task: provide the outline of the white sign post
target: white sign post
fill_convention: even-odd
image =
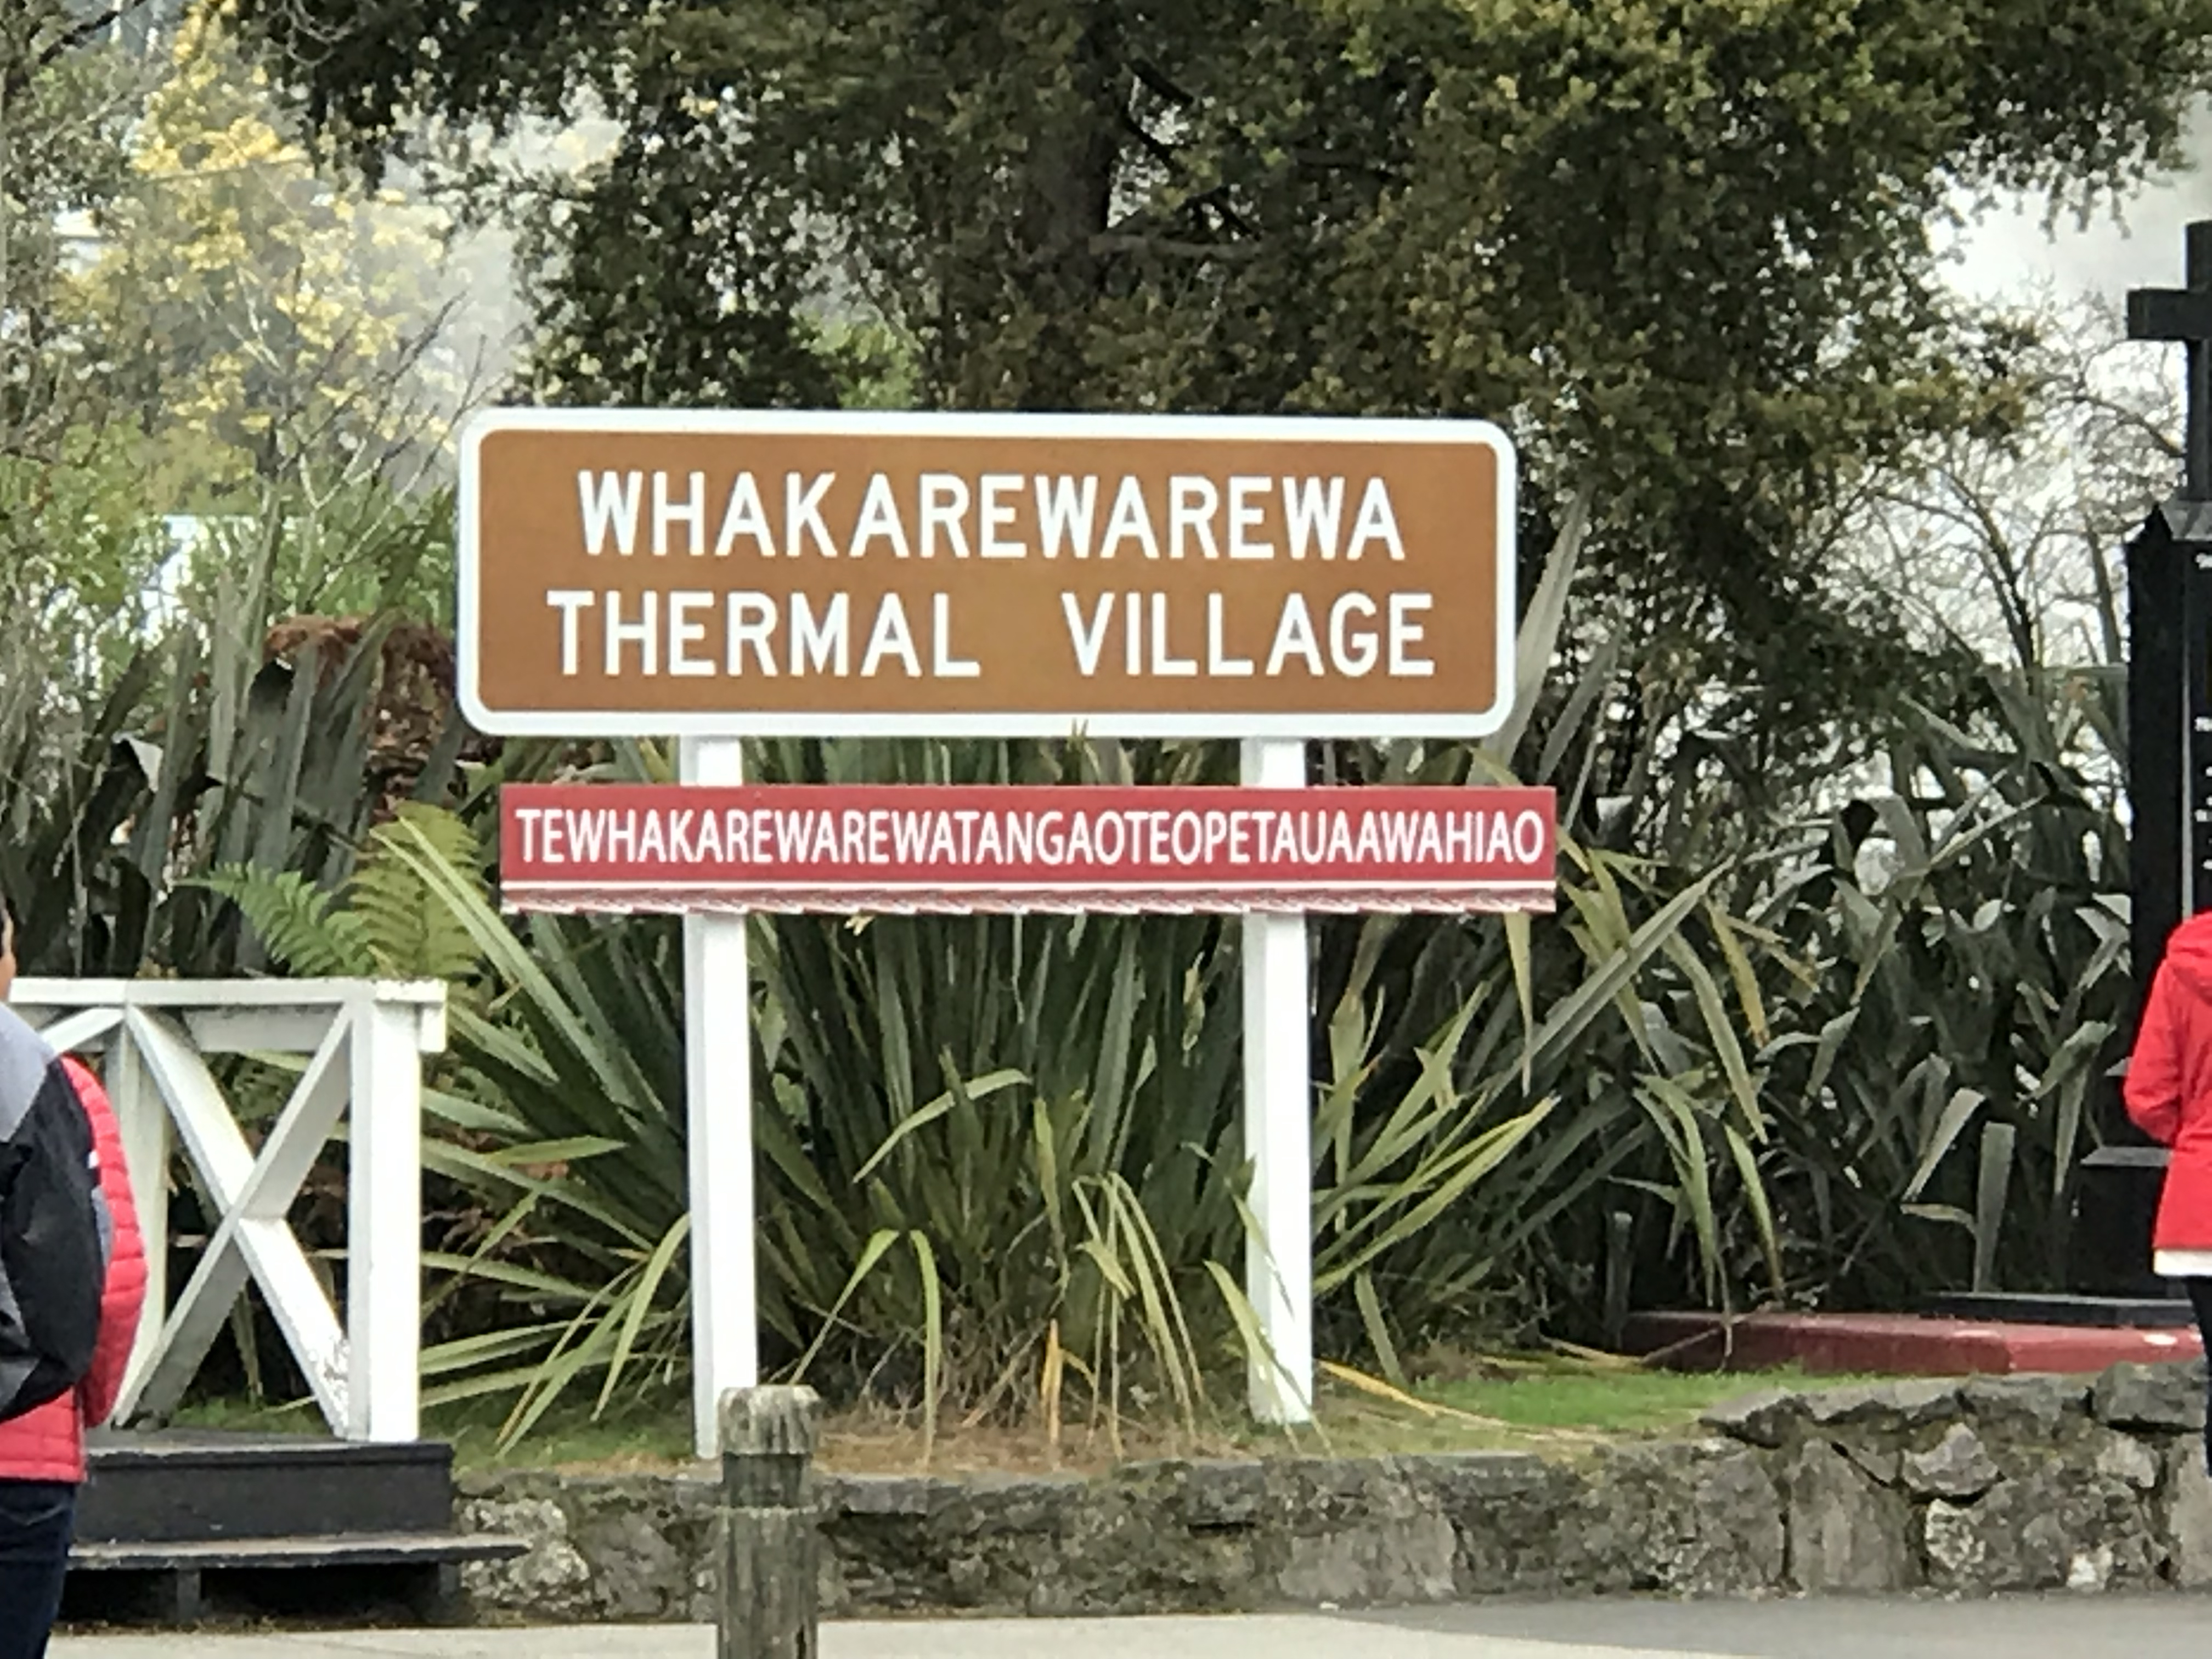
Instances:
[[[1267,1350],[1248,1358],[1248,1390],[1252,1415],[1263,1424],[1295,1425],[1310,1421],[1313,1380],[1310,1006],[1306,920],[1303,914],[1253,913],[1243,918],[1243,1139],[1252,1172],[1249,1202],[1257,1229],[1247,1240],[1245,1286]],[[1241,782],[1250,787],[1292,788],[1305,785],[1305,745],[1292,739],[1247,739],[1241,747]]]
[[[684,915],[687,1133],[691,1217],[695,1443],[702,1460],[719,1455],[719,1402],[727,1390],[754,1386],[758,1380],[750,988],[745,914],[692,912]],[[743,781],[742,744],[738,738],[685,738],[679,741],[679,776],[686,785],[734,785]]]

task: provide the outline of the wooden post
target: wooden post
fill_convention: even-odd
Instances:
[[[367,1443],[405,1443],[420,1436],[420,1353],[422,1324],[422,1014],[413,1006],[387,1001],[371,990],[358,998],[351,1012],[348,1250],[347,1438]],[[305,1180],[305,1161],[300,1175],[289,1178],[294,1190]]]
[[[811,1473],[817,1439],[817,1397],[805,1387],[764,1387],[732,1390],[721,1399],[720,1428],[723,1472],[715,1590],[719,1659],[818,1659],[818,1541]]]

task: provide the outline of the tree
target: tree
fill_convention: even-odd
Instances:
[[[63,295],[111,362],[111,390],[128,406],[140,437],[144,497],[162,510],[204,517],[224,526],[200,541],[214,574],[237,578],[220,613],[258,627],[271,603],[280,612],[341,602],[373,605],[388,580],[395,533],[405,560],[422,557],[416,507],[443,464],[443,439],[474,388],[447,337],[454,288],[443,260],[446,216],[390,189],[371,191],[319,179],[258,71],[239,52],[223,0],[200,0],[185,8],[130,137],[128,179],[98,213],[99,253]],[[430,581],[408,591],[426,601],[442,586],[447,568],[438,561]]]
[[[495,180],[537,229],[535,392],[561,401],[816,402],[852,394],[854,341],[882,345],[922,405],[1488,415],[1513,423],[1536,483],[1525,541],[1540,556],[1571,481],[1594,489],[1593,586],[1621,594],[1695,683],[1728,685],[1786,767],[1814,767],[1832,717],[1878,710],[1911,665],[1893,620],[1835,582],[1821,514],[1866,471],[1933,433],[1997,430],[2020,410],[2007,376],[2027,342],[1974,316],[1940,284],[1929,235],[1961,185],[2094,191],[2172,155],[2186,102],[2212,76],[2212,0],[1741,3],[1737,0],[1235,0],[1198,9],[1123,0],[894,0],[861,13],[811,0],[567,0],[454,8],[429,0],[240,0],[318,131],[369,164],[422,151],[421,134],[602,109],[619,125],[614,151],[583,180]]]
[[[450,511],[434,486],[453,390],[430,374],[441,313],[416,284],[434,273],[438,243],[419,213],[319,183],[251,66],[228,47],[219,3],[185,8],[161,51],[110,38],[118,12],[145,19],[155,3],[100,14],[58,3],[0,9],[0,866],[27,920],[25,951],[46,965],[126,972],[177,938],[192,963],[191,933],[156,921],[172,873],[216,855],[283,862],[298,827],[315,861],[383,796],[386,750],[434,745],[442,709],[402,704],[443,643],[403,629],[397,644],[374,628],[307,629],[331,686],[292,702],[271,622],[308,607],[368,612],[396,602],[434,614],[450,591]],[[200,514],[202,532],[182,569],[166,516]]]
[[[1946,434],[1870,483],[1850,523],[1860,569],[1904,605],[1919,631],[1967,646],[1984,659],[2023,673],[2121,662],[2121,548],[2172,489],[2182,463],[2173,376],[2160,349],[2128,343],[2121,319],[2102,303],[2045,299],[2030,313],[2039,343],[2020,365],[2029,410],[2018,435],[1996,443]]]
[[[78,228],[126,185],[126,124],[144,87],[132,63],[104,46],[78,9],[57,0],[30,0],[0,9],[0,772],[49,784],[54,758],[70,750],[78,727],[65,693],[81,672],[113,672],[133,647],[148,579],[161,556],[156,526],[127,502],[137,464],[114,396],[111,363],[94,331],[67,304]]]

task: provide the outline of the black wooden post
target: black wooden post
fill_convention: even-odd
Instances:
[[[2130,811],[2131,961],[2139,1004],[2169,935],[2187,912],[2185,876],[2191,856],[2185,775],[2192,745],[2186,739],[2187,571],[2191,550],[2177,538],[2168,510],[2160,509],[2130,544],[2127,556],[2129,607],[2128,792]]]
[[[2182,920],[2212,905],[2212,221],[2187,227],[2184,288],[2130,291],[2126,306],[2130,338],[2182,343],[2185,352],[2186,428],[2181,490],[2153,515],[2128,548],[2129,627],[2127,763],[2130,817],[2131,963],[2137,1014],[2172,931]],[[2098,1104],[2106,1146],[2087,1158],[2081,1175],[2075,1277],[2079,1288],[2106,1294],[2155,1296],[2162,1286],[2149,1266],[2151,1227],[2166,1159],[2128,1122],[2114,1087]]]
[[[2207,787],[2207,768],[2212,765],[2212,659],[2208,659],[2207,568],[2212,561],[2212,221],[2187,227],[2184,289],[2137,289],[2127,295],[2127,323],[2130,339],[2183,343],[2185,356],[2186,426],[2183,489],[2155,514],[2129,549],[2130,641],[2129,786],[2132,820],[2133,968],[2140,1001],[2174,925],[2212,902],[2212,788]]]
[[[818,1401],[811,1389],[765,1387],[732,1391],[722,1398],[720,1423],[723,1453],[715,1593],[719,1659],[817,1659],[819,1538],[811,1468],[817,1445]]]

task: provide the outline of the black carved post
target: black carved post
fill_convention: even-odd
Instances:
[[[2185,915],[2184,875],[2191,851],[2185,831],[2185,774],[2191,747],[2185,741],[2187,635],[2185,615],[2189,550],[2177,539],[2167,510],[2159,511],[2127,549],[2129,602],[2128,791],[2130,810],[2131,958],[2140,1000],[2170,933]]]
[[[2197,814],[2209,802],[2203,770],[2212,759],[2212,727],[2194,729],[2209,715],[2203,568],[2212,546],[2205,509],[2212,501],[2212,221],[2187,228],[2185,289],[2135,290],[2128,295],[2128,330],[2130,339],[2182,343],[2185,350],[2186,406],[2184,482],[2180,495],[2159,510],[2130,548],[2129,787],[2132,817],[2133,966],[2140,998],[2174,925],[2199,908],[2198,892],[2212,901],[2212,884],[2200,880],[2212,825]]]
[[[2128,548],[2129,661],[2127,757],[2130,816],[2131,960],[2138,1012],[2172,928],[2183,919],[2212,905],[2212,221],[2187,227],[2185,288],[2133,290],[2127,298],[2130,339],[2181,343],[2185,355],[2186,425],[2183,489],[2153,515]],[[2149,1267],[2151,1225],[2166,1160],[2128,1123],[2114,1091],[2102,1102],[2106,1146],[2085,1160],[2080,1191],[2078,1281],[2083,1289],[2114,1294],[2157,1294],[2161,1286]]]
[[[732,1391],[722,1399],[720,1419],[723,1454],[723,1489],[719,1507],[715,1600],[719,1659],[817,1659],[819,1537],[811,1472],[817,1439],[817,1400],[811,1388],[764,1387]]]

